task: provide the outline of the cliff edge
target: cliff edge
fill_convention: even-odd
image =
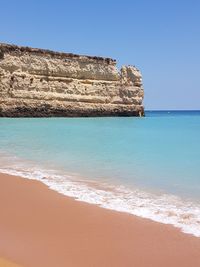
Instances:
[[[80,116],[144,116],[144,109],[142,104],[143,96],[142,77],[140,72],[135,66],[123,66],[119,72],[116,66],[116,61],[110,58],[96,57],[56,52],[48,50],[5,44],[0,44],[0,116],[11,117],[38,117],[61,116],[71,117]]]

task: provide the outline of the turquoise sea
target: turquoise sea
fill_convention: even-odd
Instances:
[[[147,111],[144,118],[125,117],[109,118],[18,118],[14,119],[0,118],[0,172],[20,175],[25,178],[40,180],[51,188],[63,194],[74,197],[75,199],[99,205],[105,208],[126,212],[164,223],[172,224],[185,232],[200,236],[200,111]]]

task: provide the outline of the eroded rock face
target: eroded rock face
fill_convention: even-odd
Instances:
[[[142,103],[143,97],[142,78],[139,70],[132,66],[123,66],[119,73],[116,66],[116,61],[109,58],[94,57],[55,52],[47,50],[37,49],[4,44],[0,44],[0,116],[17,117],[21,116],[26,117],[61,116],[142,116],[144,112]]]

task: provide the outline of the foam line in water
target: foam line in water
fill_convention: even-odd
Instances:
[[[124,186],[116,186],[103,183],[95,183],[77,179],[77,180],[70,176],[65,174],[61,175],[52,170],[35,169],[37,167],[25,167],[21,164],[20,166],[0,168],[0,172],[13,175],[20,176],[24,178],[36,180],[40,181],[49,187],[49,188],[67,196],[72,197],[76,200],[98,205],[103,208],[114,210],[116,211],[129,213],[138,216],[156,221],[161,223],[174,225],[180,229],[185,233],[192,234],[195,236],[200,237],[200,205],[188,201],[184,201],[177,196],[164,194],[162,195],[158,195],[146,192],[136,189],[130,189]]]

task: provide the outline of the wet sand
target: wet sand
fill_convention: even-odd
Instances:
[[[41,183],[36,181],[23,179],[18,177],[0,174],[0,256],[25,267],[87,267],[130,267],[134,266],[139,267],[200,267],[200,239],[180,232],[179,230],[171,226],[158,223],[127,214],[104,209],[96,206],[74,200],[49,189]]]

